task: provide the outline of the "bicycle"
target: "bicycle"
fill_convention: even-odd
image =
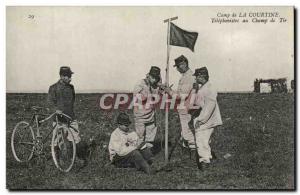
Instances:
[[[19,162],[27,162],[31,160],[34,155],[39,156],[45,154],[44,150],[47,145],[46,143],[51,133],[52,133],[51,145],[51,152],[53,160],[55,165],[60,171],[65,172],[69,172],[72,168],[75,161],[76,153],[76,145],[73,134],[70,128],[71,117],[65,114],[55,112],[49,115],[38,112],[46,108],[35,106],[31,108],[34,112],[30,121],[31,122],[23,121],[17,123],[13,130],[11,138],[11,146],[13,155],[15,159]],[[54,127],[45,134],[47,135],[43,137],[41,131],[41,125],[55,117]]]

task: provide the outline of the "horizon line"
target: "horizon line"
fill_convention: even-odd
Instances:
[[[133,93],[133,91],[129,90],[78,90],[77,89],[76,94],[81,94],[98,93]],[[24,91],[6,90],[6,94],[13,93],[21,94],[22,93],[34,93],[43,94],[47,94],[48,92],[43,90],[39,90],[31,91],[32,90]],[[240,91],[236,90],[238,91],[218,91],[218,93],[251,93],[254,91]]]

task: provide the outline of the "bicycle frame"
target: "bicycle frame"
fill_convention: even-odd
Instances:
[[[67,118],[68,120],[68,121],[67,125],[70,126],[70,122],[68,122],[72,119],[69,116],[62,113],[63,114],[54,113],[47,117],[41,120],[38,119],[39,116],[45,116],[45,114],[34,113],[30,121],[30,124],[31,126],[36,125],[36,140],[41,141],[38,139],[42,138],[40,130],[41,123],[42,124],[53,118],[55,115],[55,120],[56,122],[54,126],[46,135],[42,141],[43,144],[46,143],[47,138],[48,138],[56,127],[59,123],[58,119],[58,115],[61,115]]]
[[[39,160],[46,156],[48,152],[44,150],[45,146],[51,146],[51,153],[56,167],[60,170],[64,172],[70,171],[74,163],[76,156],[76,144],[74,139],[73,132],[70,130],[72,118],[67,115],[62,113],[56,112],[48,116],[42,113],[38,113],[36,109],[29,122],[21,121],[17,123],[13,131],[11,138],[11,145],[13,154],[16,160],[20,162],[27,162],[32,159],[34,154]],[[41,128],[42,124],[48,121],[53,118],[55,117],[54,123],[51,128],[47,123],[49,128],[42,133]],[[63,164],[57,155],[63,155],[67,152],[73,155]],[[22,140],[23,136],[18,133],[23,130],[25,134],[25,140]],[[51,133],[52,135],[51,144],[49,145],[47,141]],[[15,147],[25,149],[25,153],[19,150],[16,152]],[[25,132],[23,128],[22,130],[22,125],[26,125],[25,126]],[[18,138],[16,138],[15,134],[18,134]],[[71,148],[67,149],[70,144]],[[27,142],[28,136],[30,140]],[[28,130],[26,130],[28,126]],[[28,146],[24,146],[24,144]]]

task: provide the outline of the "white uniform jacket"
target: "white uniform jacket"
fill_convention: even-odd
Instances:
[[[187,114],[188,112],[187,104],[188,106],[189,104],[188,100],[189,102],[188,96],[190,93],[193,87],[193,83],[195,82],[195,78],[191,69],[189,69],[184,73],[183,73],[179,81],[177,90],[176,95],[177,95],[177,99],[181,99],[180,98],[185,96],[185,101],[184,105],[186,106],[185,109],[178,109],[179,114]],[[182,99],[181,101],[183,101]]]
[[[201,111],[199,116],[194,120],[194,124],[196,121],[200,121],[201,124],[200,129],[207,129],[212,128],[219,125],[222,125],[222,121],[220,112],[219,107],[217,101],[217,94],[216,90],[212,87],[211,83],[208,81],[202,86],[201,86],[196,95],[195,101],[195,105],[202,108],[202,111]]]
[[[151,98],[151,95],[159,95],[159,89],[157,88],[155,89],[150,86],[151,85],[147,83],[146,79],[144,79],[140,81],[135,85],[133,94],[135,98],[138,98],[142,101],[136,101],[137,104],[141,106],[134,106],[134,112],[135,120],[136,122],[147,123],[151,123],[155,121],[155,105],[151,104],[148,105],[150,106],[146,106],[146,101],[149,101],[148,97],[149,98]]]
[[[116,155],[116,154],[120,156],[124,156],[128,154],[134,150],[138,148],[137,147],[138,136],[136,132],[125,132],[121,130],[118,128],[116,128],[112,133],[110,138],[109,147],[110,160],[112,161],[114,156]]]

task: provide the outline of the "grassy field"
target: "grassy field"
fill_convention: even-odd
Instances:
[[[154,175],[149,176],[131,169],[118,169],[111,166],[104,166],[108,161],[108,153],[105,147],[108,143],[110,134],[116,126],[115,119],[118,111],[107,112],[101,111],[96,107],[98,94],[78,94],[76,98],[75,112],[79,121],[83,141],[94,135],[102,135],[96,140],[99,146],[86,167],[79,169],[81,165],[78,160],[70,173],[61,173],[55,166],[51,158],[40,161],[33,159],[30,163],[21,164],[14,160],[10,146],[10,139],[13,128],[18,121],[30,119],[31,114],[30,107],[34,105],[44,106],[47,94],[7,94],[6,136],[7,140],[6,171],[7,189],[14,189],[149,189],[243,189],[295,189],[294,140],[294,94],[248,94],[219,94],[218,98],[224,125],[217,128],[212,137],[212,146],[218,158],[214,164],[204,171],[199,171],[196,167],[195,161],[189,159],[189,155],[177,147],[170,163],[171,172],[158,172]],[[180,125],[177,113],[171,112],[170,117],[170,134],[171,141],[180,132]],[[162,137],[164,126],[164,112],[158,111],[158,125],[160,129],[157,135],[158,140]],[[156,155],[156,161],[152,167],[156,168],[163,164],[164,150]],[[230,158],[223,158],[227,154],[231,154]],[[127,112],[132,116],[132,111]]]

